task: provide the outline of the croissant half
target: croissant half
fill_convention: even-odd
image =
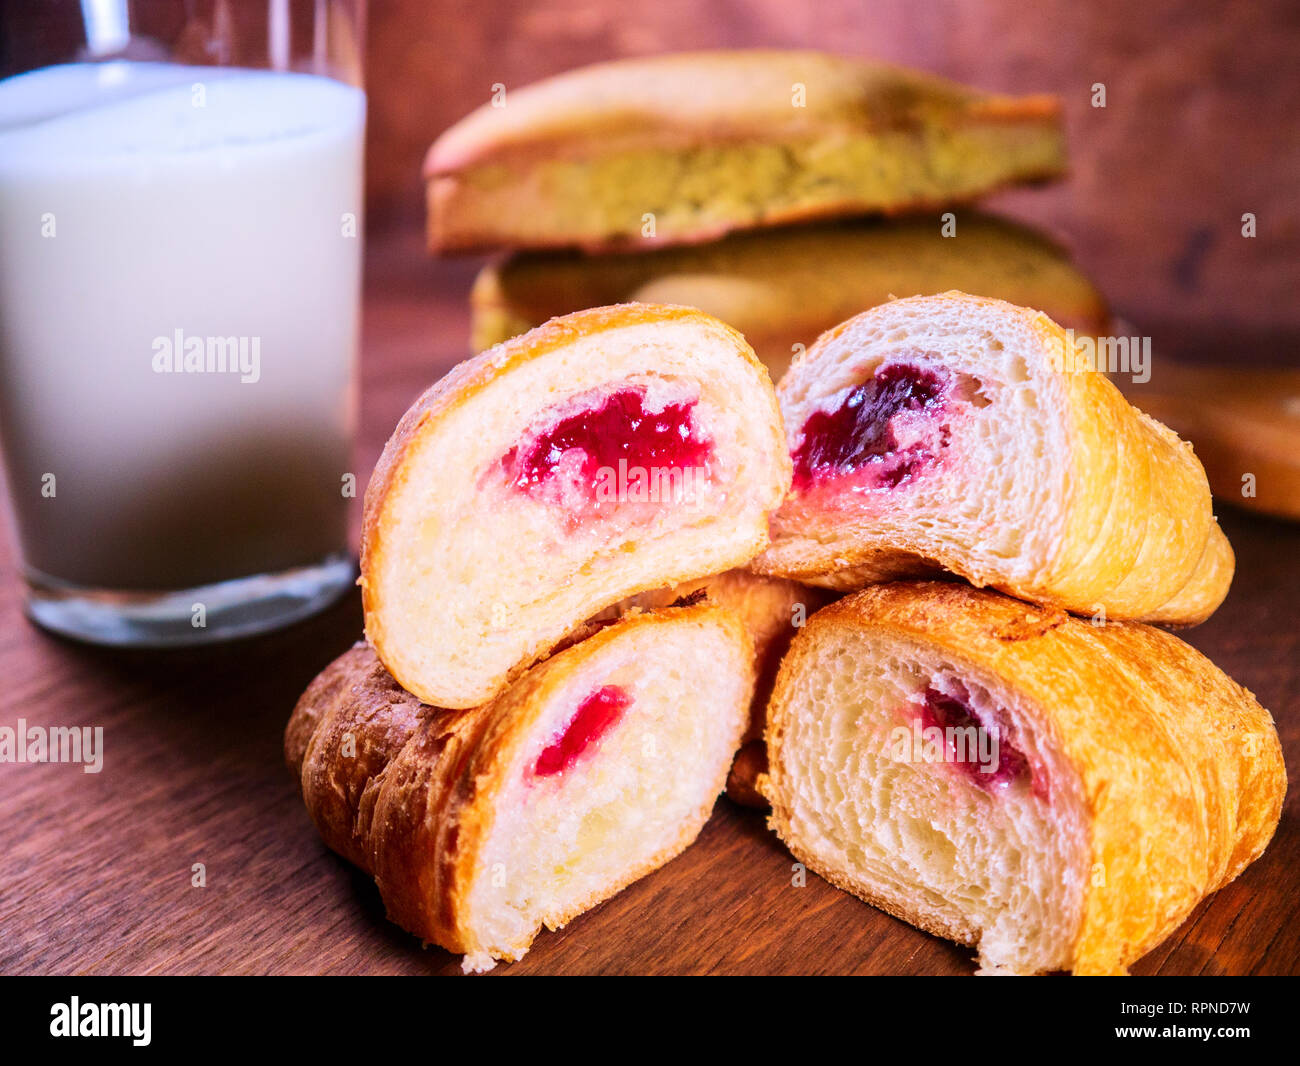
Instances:
[[[1205,896],[1230,881],[1263,851],[1278,822],[1286,784],[1279,741],[1268,711],[1200,654],[1166,631],[1135,623],[1096,624],[957,583],[894,583],[864,589],[820,611],[796,637],[779,673],[767,721],[770,770],[758,783],[773,807],[770,823],[799,860],[834,884],[921,928],[977,949],[984,971],[1119,973],[1170,934]]]
[[[467,361],[431,388],[404,416],[385,449],[366,491],[361,566],[367,637],[388,670],[404,687],[432,706],[465,707],[485,702],[581,622],[630,595],[743,565],[767,545],[767,519],[789,488],[790,464],[770,377],[740,335],[717,320],[689,308],[627,304],[562,317]]]
[[[727,779],[726,795],[734,802],[754,808],[766,808],[767,802],[756,792],[756,776],[767,767],[763,738],[766,708],[779,665],[795,633],[811,615],[835,598],[831,592],[790,581],[760,576],[743,569],[734,569],[717,575],[634,596],[601,615],[612,619],[630,610],[660,608],[697,597],[706,597],[711,602],[736,612],[745,624],[755,648],[756,683],[748,727]]]
[[[771,524],[773,546],[753,564],[757,571],[840,589],[945,570],[1023,598],[1105,618],[1189,624],[1206,619],[1225,597],[1235,567],[1231,548],[1214,520],[1206,474],[1189,446],[1168,429],[1131,406],[1102,373],[1094,372],[1063,330],[1040,312],[952,291],[938,296],[903,299],[870,310],[824,334],[782,380],[778,392],[794,466],[794,488]]]
[[[680,853],[695,839],[711,812],[746,724],[754,679],[753,645],[739,617],[724,608],[702,604],[633,615],[602,628],[529,670],[498,698],[476,709],[442,710],[422,704],[398,685],[367,646],[360,643],[328,667],[300,698],[285,735],[286,760],[299,782],[309,812],[327,845],[373,875],[393,922],[464,957],[467,972],[522,957],[541,927],[556,929]]]

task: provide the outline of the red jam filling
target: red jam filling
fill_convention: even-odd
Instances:
[[[948,382],[937,372],[911,364],[897,363],[879,367],[873,378],[853,389],[837,409],[813,413],[804,424],[801,444],[794,454],[794,486],[801,491],[829,478],[864,471],[869,474],[869,487],[893,488],[917,474],[935,456],[930,448],[920,442],[903,447],[898,437],[898,416],[904,412],[921,412],[927,416],[943,407],[948,393]]]
[[[594,691],[583,702],[562,734],[541,752],[533,769],[534,777],[545,777],[563,773],[574,765],[583,754],[615,725],[632,702],[631,696],[619,686],[607,685]]]
[[[572,414],[505,455],[502,462],[509,483],[523,493],[548,495],[555,481],[561,481],[559,500],[566,500],[571,485],[590,503],[603,502],[597,489],[609,486],[620,471],[643,471],[641,476],[652,479],[666,472],[701,468],[712,454],[712,443],[696,426],[693,415],[694,401],[670,404],[657,411],[646,410],[644,389],[627,387],[611,394],[598,405]]]
[[[922,695],[921,724],[923,731],[933,726],[963,730],[970,728],[986,732],[997,739],[996,758],[987,758],[993,751],[987,740],[984,745],[967,743],[958,748],[951,735],[946,735],[947,755],[971,780],[986,790],[1004,788],[1030,772],[1026,756],[1008,741],[1003,730],[995,723],[987,726],[964,701],[928,686]]]

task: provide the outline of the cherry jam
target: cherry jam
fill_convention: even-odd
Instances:
[[[814,412],[804,424],[801,444],[793,456],[795,489],[806,490],[818,481],[866,470],[872,473],[874,486],[893,488],[916,475],[934,456],[930,449],[918,443],[901,449],[895,419],[902,412],[936,412],[944,406],[948,391],[947,382],[935,371],[904,363],[881,366],[873,378],[853,389],[836,410]]]
[[[592,692],[582,703],[562,734],[543,750],[536,761],[533,771],[534,777],[547,777],[562,773],[572,767],[582,755],[617,723],[632,702],[631,696],[619,686],[607,685]]]
[[[701,468],[712,455],[712,442],[697,428],[693,415],[694,401],[670,404],[654,412],[646,410],[644,390],[629,387],[611,394],[599,405],[565,417],[532,440],[508,452],[502,462],[509,483],[518,490],[533,495],[559,476],[571,481],[594,502],[598,485],[624,461],[627,469],[656,470]]]

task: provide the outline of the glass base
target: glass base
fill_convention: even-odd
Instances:
[[[74,639],[100,645],[165,648],[207,644],[274,630],[306,618],[328,607],[354,586],[357,570],[351,556],[340,553],[316,565],[276,573],[250,576],[184,590],[161,592],[116,592],[70,585],[34,571],[26,570],[26,614],[36,625]]]

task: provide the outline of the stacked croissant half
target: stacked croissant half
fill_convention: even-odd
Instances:
[[[778,389],[794,466],[792,492],[772,520],[772,543],[754,569],[854,592],[816,614],[794,639],[776,680],[767,718],[768,771],[757,784],[772,805],[771,825],[799,859],[833,883],[918,926],[975,948],[984,972],[1119,973],[1176,928],[1203,897],[1229,881],[1263,851],[1279,819],[1286,778],[1279,743],[1269,712],[1199,653],[1150,622],[1187,626],[1205,619],[1225,597],[1233,569],[1232,551],[1213,518],[1205,474],[1187,444],[1127,403],[1101,373],[1071,368],[1064,333],[1043,314],[991,300],[952,293],[897,301],[860,315],[822,336]],[[968,581],[895,581],[953,575]]]
[[[301,698],[287,730],[286,753],[312,817],[329,845],[374,875],[392,919],[419,936],[462,954],[470,971],[522,956],[541,927],[556,928],[676,855],[693,841],[707,819],[750,724],[750,709],[761,670],[784,635],[794,584],[776,578],[722,576],[711,599],[697,580],[745,565],[768,545],[768,520],[790,488],[790,461],[770,377],[740,335],[715,319],[687,308],[629,305],[575,313],[481,354],[438,382],[406,413],[384,452],[366,490],[361,578],[367,639],[329,666]]]

